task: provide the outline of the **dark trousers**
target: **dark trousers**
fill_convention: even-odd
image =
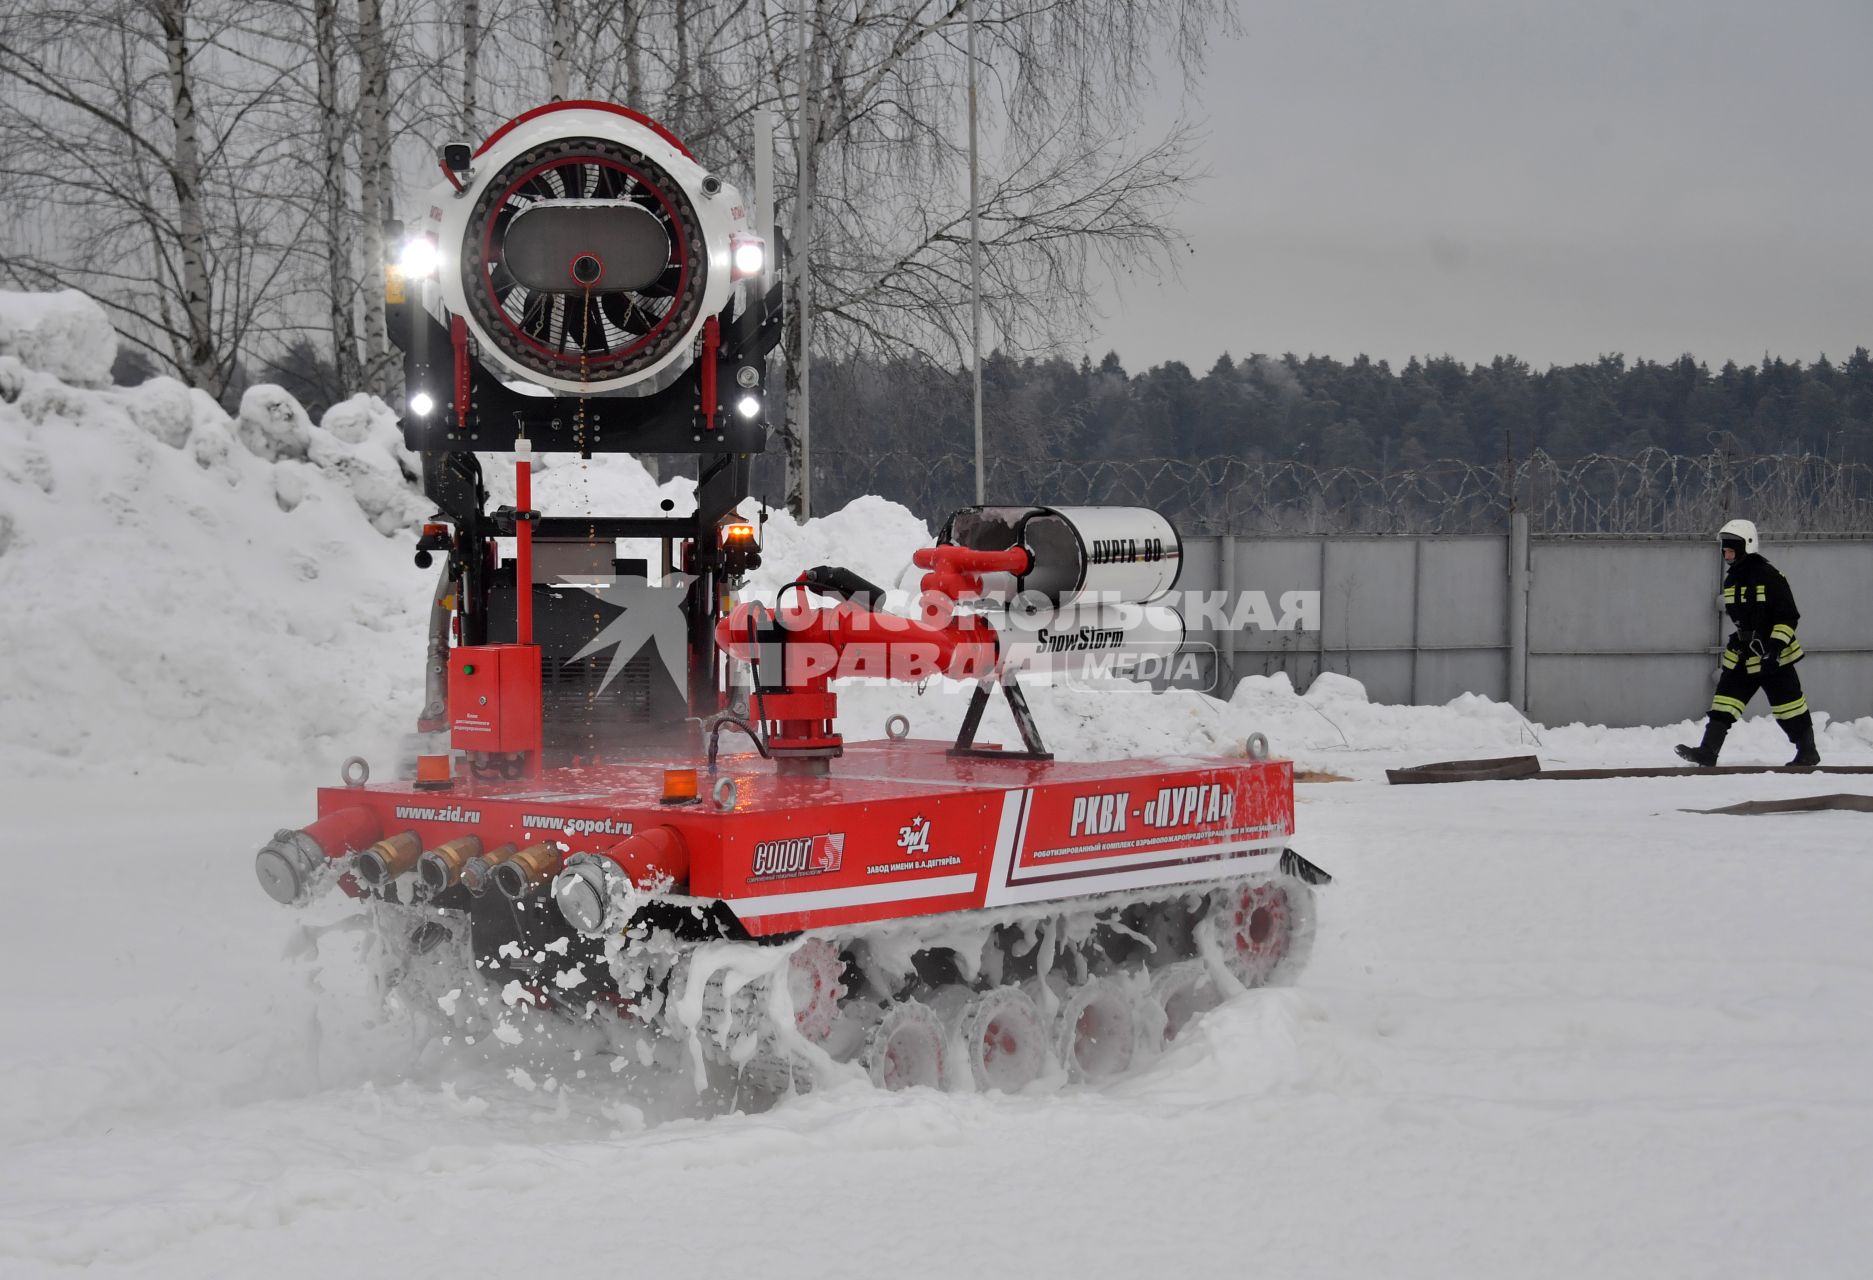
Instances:
[[[1749,672],[1741,660],[1737,666],[1723,670],[1714,694],[1710,714],[1710,728],[1721,734],[1742,717],[1747,705],[1759,688],[1764,692],[1773,714],[1791,740],[1800,743],[1812,724],[1798,674],[1793,666],[1785,667],[1764,663],[1761,672]]]

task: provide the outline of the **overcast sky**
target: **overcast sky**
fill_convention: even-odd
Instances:
[[[1180,358],[1202,374],[1220,353],[1368,354],[1400,363],[1412,354],[1449,353],[1469,362],[1512,353],[1543,367],[1620,351],[1631,357],[1759,361],[1765,352],[1806,360],[1873,345],[1873,0],[1554,0],[1398,0],[1394,3],[1241,0],[1242,35],[1217,45],[1188,112],[1206,121],[1205,181],[1179,219],[1190,243],[1176,279],[1127,278],[1109,301],[1093,354],[1116,348],[1129,370]],[[1140,126],[1160,130],[1179,108],[1172,90]]]

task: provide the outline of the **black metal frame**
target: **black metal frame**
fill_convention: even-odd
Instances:
[[[780,339],[784,300],[780,283],[763,294],[748,288],[748,301],[720,324],[715,359],[719,402],[711,424],[702,415],[702,360],[696,361],[664,389],[649,395],[534,396],[516,392],[480,357],[472,336],[468,344],[468,403],[465,413],[457,411],[455,349],[448,326],[421,305],[419,289],[385,307],[390,338],[404,352],[406,391],[428,391],[436,406],[427,416],[403,415],[404,441],[421,459],[424,492],[456,529],[449,574],[457,582],[462,644],[488,644],[488,606],[495,568],[495,537],[513,536],[518,521],[530,521],[537,536],[576,534],[594,538],[653,537],[684,543],[690,549],[680,569],[692,576],[685,599],[689,656],[688,701],[691,717],[713,715],[720,694],[714,633],[723,563],[714,530],[750,493],[751,458],[768,447],[764,366]],[[687,516],[556,519],[507,507],[491,510],[477,452],[512,452],[523,438],[535,452],[618,452],[695,454],[699,465],[696,510]],[[728,402],[751,390],[763,400],[764,413],[745,419]],[[745,365],[764,371],[755,388],[740,387],[734,374]]]
[[[1022,689],[1012,670],[980,677],[974,690],[956,741],[947,754],[956,757],[999,759],[1052,760],[1054,754],[1047,751]],[[1025,749],[1021,751],[981,748],[974,745],[980,722],[991,696],[991,689],[998,686],[1002,689]]]

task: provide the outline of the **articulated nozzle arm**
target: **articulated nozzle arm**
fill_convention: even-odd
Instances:
[[[1006,573],[1020,576],[1032,571],[1032,556],[1025,547],[1017,546],[997,551],[976,550],[960,546],[947,544],[917,550],[913,555],[913,564],[929,571],[921,581],[922,590],[957,601],[979,598],[984,593],[983,574]]]

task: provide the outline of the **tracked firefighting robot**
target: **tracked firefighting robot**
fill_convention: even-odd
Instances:
[[[342,893],[388,942],[390,983],[429,994],[469,1033],[519,1007],[586,1026],[628,1052],[679,1070],[799,1084],[861,1074],[881,1087],[1017,1088],[1047,1074],[1097,1080],[1129,1070],[1228,994],[1289,978],[1307,959],[1321,870],[1286,847],[1294,829],[1293,768],[1256,735],[1241,756],[1068,763],[1052,758],[1024,698],[1004,627],[1010,602],[1153,601],[1171,591],[1182,559],[1176,531],[1149,509],[998,506],[959,511],[917,557],[924,592],[914,617],[887,612],[879,588],[836,566],[808,567],[772,607],[733,599],[760,554],[757,528],[740,513],[768,428],[767,360],[782,322],[777,272],[740,195],[656,122],[607,102],[559,102],[510,120],[477,147],[451,145],[389,288],[393,337],[406,356],[406,434],[439,515],[422,531],[417,565],[441,564],[429,648],[427,729],[446,738],[405,781],[373,781],[361,759],[316,797],[314,820],[280,832],[256,855],[261,887],[288,906]],[[692,454],[699,460],[694,509],[574,519],[532,509],[531,459],[543,452]],[[880,740],[846,742],[833,683],[855,653],[884,678],[970,681],[974,692],[954,739],[916,740],[897,716]],[[984,710],[1000,698],[1020,741],[979,743]],[[491,508],[483,465],[512,466],[517,501]],[[625,538],[661,547],[657,566],[618,554]]]

